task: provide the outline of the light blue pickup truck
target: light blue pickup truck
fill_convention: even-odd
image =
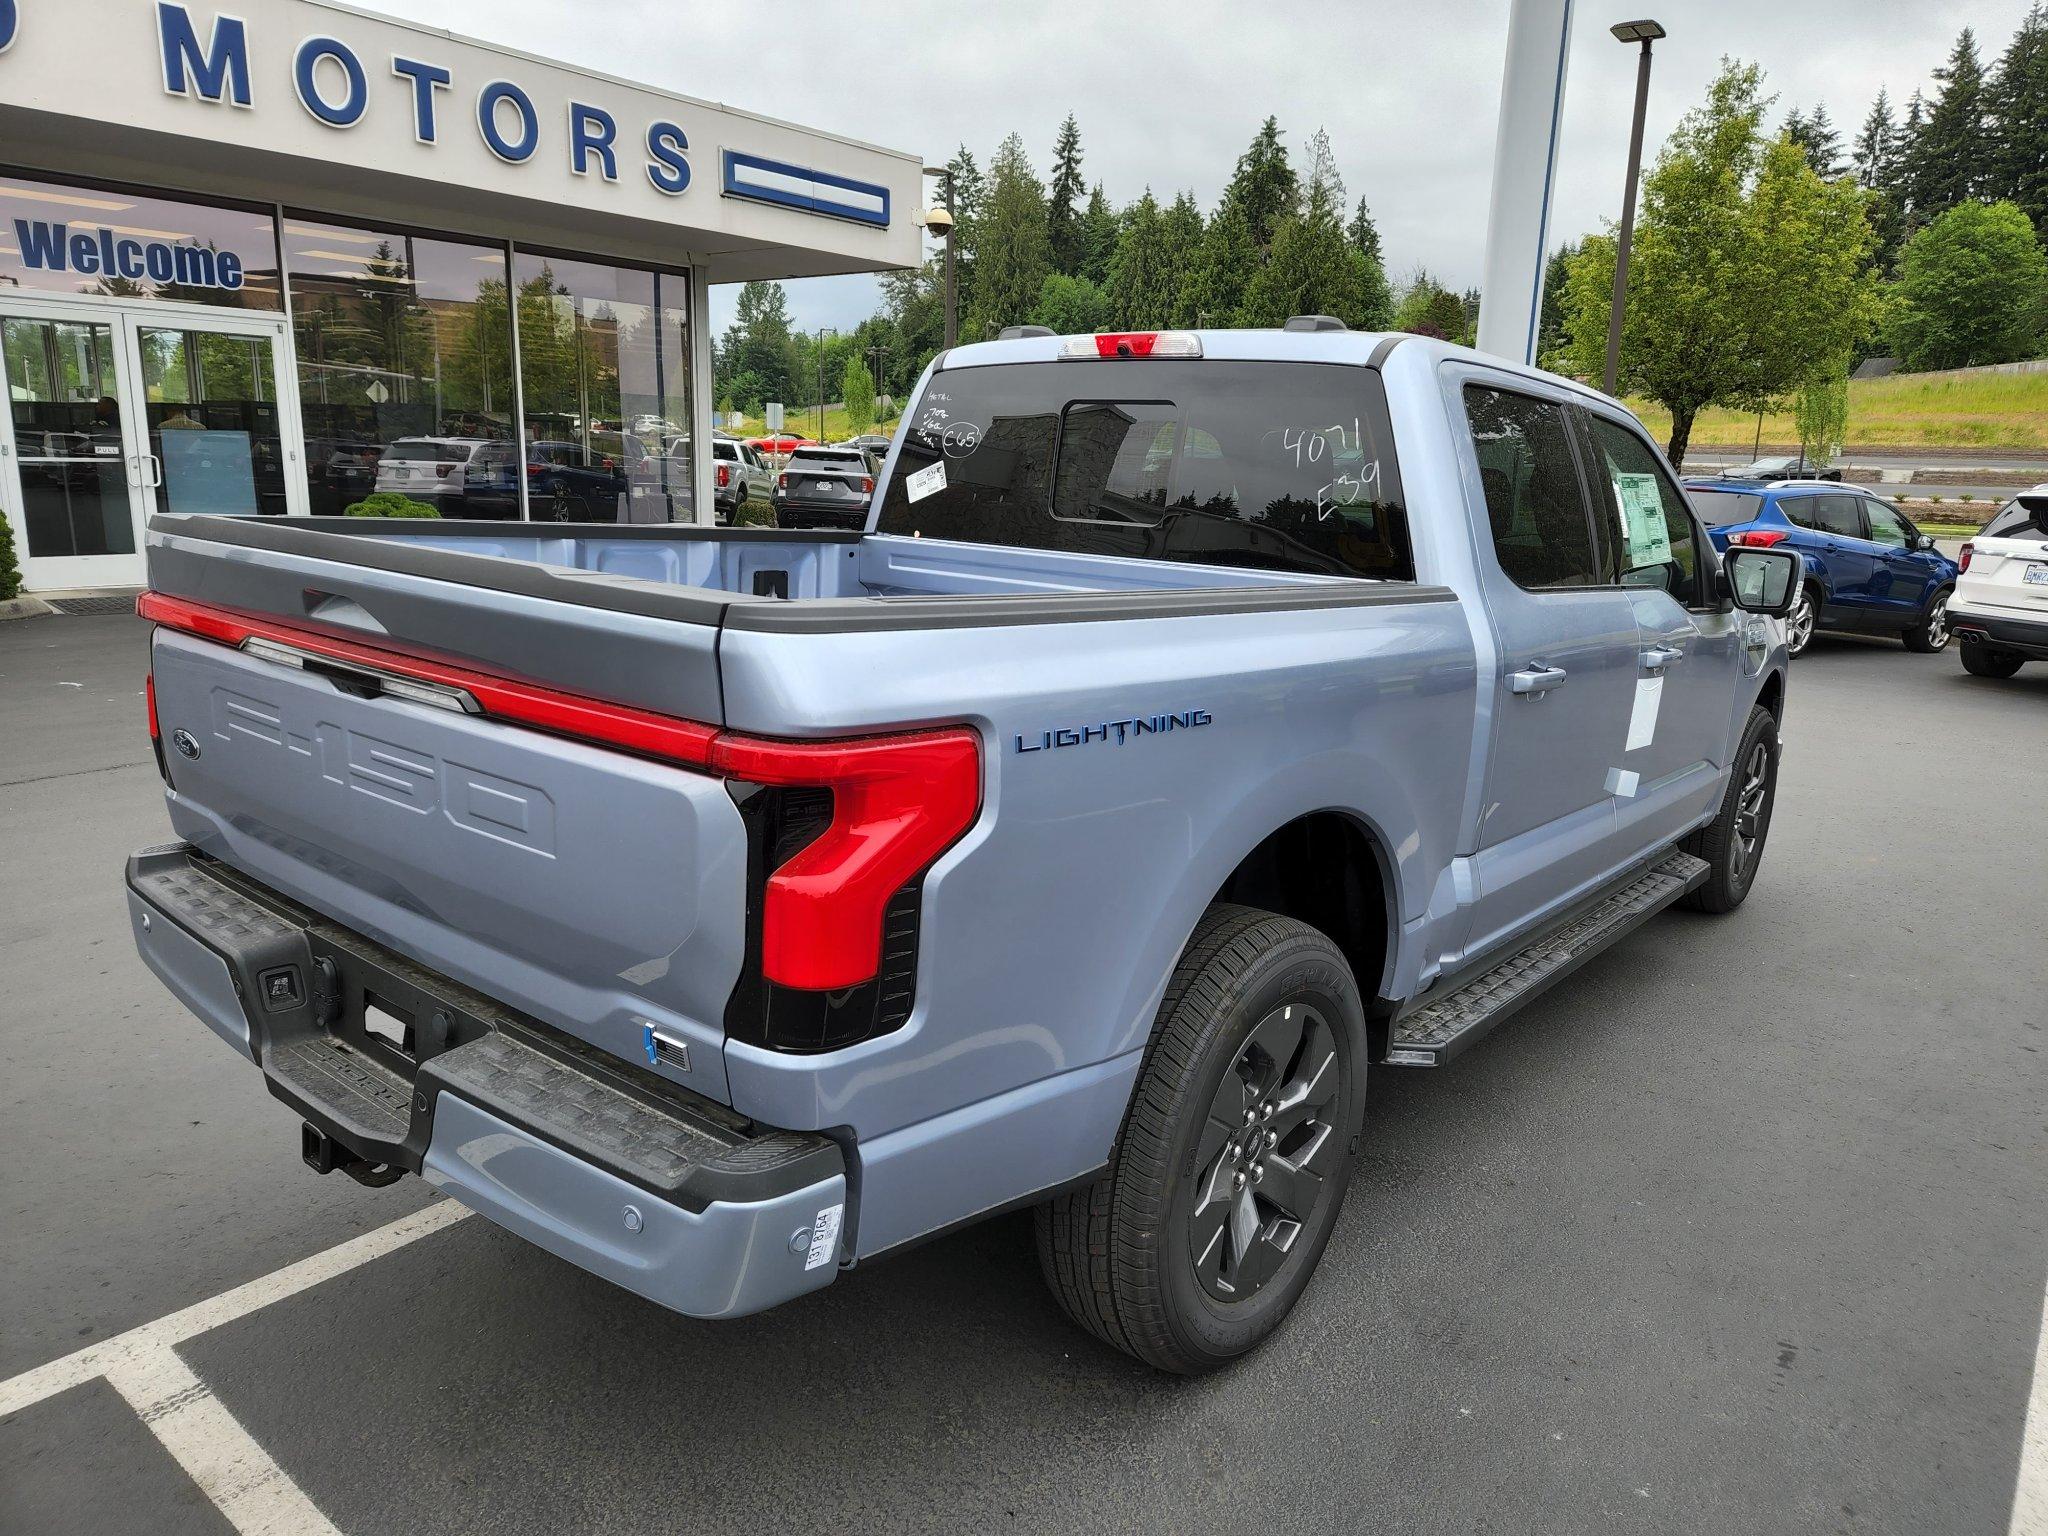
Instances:
[[[998,1211],[1033,1205],[1045,1277],[1077,1323],[1159,1368],[1200,1372],[1243,1353],[1283,1320],[1319,1262],[1357,1159],[1370,1156],[1369,1066],[1432,1067],[1668,904],[1726,912],[1750,890],[1771,822],[1795,565],[1776,549],[1713,551],[1660,453],[1614,402],[1571,382],[1422,338],[1360,334],[1305,316],[1281,330],[1056,337],[1027,329],[942,354],[925,376],[886,463],[865,533],[167,516],[149,529],[150,717],[176,842],[136,853],[125,874],[136,942],[149,967],[302,1117],[305,1160],[380,1185],[410,1172],[560,1256],[692,1317],[747,1314],[828,1284],[841,1270]]]

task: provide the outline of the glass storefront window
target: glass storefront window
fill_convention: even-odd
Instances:
[[[322,223],[288,214],[284,227],[312,513],[335,516],[374,491],[396,491],[433,506],[442,516],[519,517],[509,455],[489,449],[513,438],[514,392],[505,248]]]
[[[527,483],[532,518],[654,523],[692,518],[687,277],[523,251],[514,256]]]
[[[148,298],[270,311],[281,308],[275,223],[269,215],[164,197],[0,176],[0,290],[98,296],[113,299]]]

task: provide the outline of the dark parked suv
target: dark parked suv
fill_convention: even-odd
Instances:
[[[1803,569],[1801,597],[1787,621],[1788,652],[1795,657],[1807,648],[1817,630],[1899,635],[1913,651],[1937,652],[1948,644],[1947,605],[1960,569],[1894,505],[1855,485],[1807,481],[1770,484],[1719,478],[1686,480],[1687,496],[1716,546],[1783,547],[1799,553]]]
[[[816,445],[795,448],[777,478],[771,496],[777,527],[785,529],[835,528],[857,530],[864,529],[878,471],[877,460],[860,448]]]

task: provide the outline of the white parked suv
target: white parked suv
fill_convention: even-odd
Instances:
[[[373,489],[378,492],[399,492],[434,506],[444,516],[461,516],[471,460],[490,444],[484,438],[412,437],[393,440],[379,461]]]
[[[768,502],[773,489],[774,473],[748,443],[721,435],[713,440],[714,505],[718,521],[732,523],[749,501]]]
[[[1948,610],[1951,632],[1958,638],[1963,667],[1974,676],[2008,678],[2027,660],[2048,660],[2048,482],[2020,494],[1991,519],[1980,534],[1962,546],[1959,577]]]

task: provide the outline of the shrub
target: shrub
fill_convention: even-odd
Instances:
[[[0,601],[10,600],[20,594],[21,578],[16,556],[11,526],[4,518],[0,518]]]
[[[353,517],[436,518],[441,516],[435,507],[397,492],[384,491],[375,493],[347,507],[343,515]]]

